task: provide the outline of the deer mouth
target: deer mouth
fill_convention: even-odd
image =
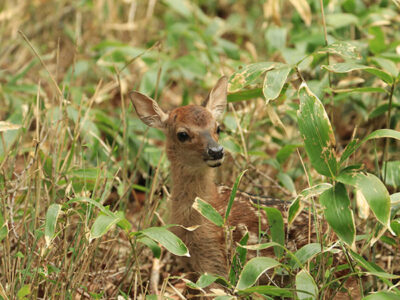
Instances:
[[[224,159],[224,157],[223,157],[219,159],[209,159],[205,160],[206,164],[210,167],[215,168],[221,166]]]

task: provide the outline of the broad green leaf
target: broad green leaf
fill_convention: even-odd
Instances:
[[[380,222],[385,226],[390,228],[389,217],[390,219],[390,197],[388,192],[384,184],[374,175],[367,173],[366,174],[359,172],[350,172],[348,173],[343,173],[338,176],[337,180],[342,183],[354,186],[357,190],[361,192],[366,200],[370,208],[378,220]]]
[[[271,237],[272,241],[284,246],[285,242],[285,238],[284,223],[283,218],[281,213],[277,208],[271,207],[262,207],[263,209],[266,213],[268,221],[269,228],[271,233]],[[281,258],[284,252],[283,248],[278,247],[274,247],[274,251],[275,255],[279,258]]]
[[[18,300],[27,299],[26,295],[27,296],[31,294],[31,286],[30,284],[26,284],[24,285],[19,289],[17,293],[17,298],[20,299]]]
[[[300,202],[300,197],[297,197],[291,204],[289,208],[288,217],[288,225],[290,226],[295,219],[301,212],[304,206],[302,202],[301,200]]]
[[[318,53],[329,53],[339,55],[345,58],[356,59],[360,59],[360,55],[357,50],[357,47],[350,43],[345,41],[336,41],[331,44],[319,50],[318,49]]]
[[[376,87],[355,87],[353,88],[337,89],[333,89],[333,92],[338,93],[387,93],[387,92],[384,88]]]
[[[335,28],[339,28],[348,26],[352,24],[356,24],[360,21],[359,20],[354,14],[346,13],[328,13],[326,17],[326,21],[327,25]]]
[[[183,242],[175,235],[164,227],[151,227],[141,231],[142,234],[158,242],[170,252],[176,255],[181,256],[186,256],[190,257],[189,251]]]
[[[378,54],[384,51],[387,47],[385,44],[385,40],[383,31],[381,27],[379,26],[371,26],[368,30],[369,36],[371,37],[368,41],[369,47],[372,53],[377,54]]]
[[[400,219],[396,219],[392,221],[391,222],[391,227],[394,233],[398,236],[400,236]]]
[[[161,254],[161,249],[159,246],[154,240],[149,238],[145,236],[140,236],[142,237],[138,238],[138,242],[145,244],[148,248],[149,247],[153,254],[155,258],[160,258]]]
[[[238,187],[243,176],[247,170],[243,170],[237,177],[235,181],[234,185],[232,189],[228,204],[226,210],[224,218],[224,224],[227,221],[232,207],[234,199],[235,199]]]
[[[354,141],[350,142],[349,144],[344,151],[341,158],[340,162],[341,164],[357,150],[364,143],[369,140],[379,138],[393,138],[399,140],[400,140],[400,132],[395,130],[389,129],[380,129],[373,132],[359,142],[358,143]]]
[[[288,221],[289,225],[289,227],[298,215],[299,215],[303,208],[303,202],[312,197],[318,196],[319,195],[328,189],[332,187],[332,185],[328,183],[322,183],[303,190],[296,198],[292,203],[289,208]]]
[[[45,239],[47,247],[50,245],[55,235],[55,231],[58,218],[61,212],[61,205],[59,204],[53,204],[49,206],[49,207],[46,214],[45,229]]]
[[[210,221],[216,225],[220,227],[222,227],[224,223],[222,216],[216,210],[212,205],[203,200],[198,197],[196,197],[192,207],[196,210],[203,216]]]
[[[319,243],[311,243],[304,246],[295,253],[295,255],[300,264],[295,260],[291,260],[290,263],[293,269],[296,268],[300,267],[318,254],[323,252],[322,251],[321,244]]]
[[[385,58],[379,57],[374,57],[372,60],[378,64],[382,69],[386,71],[390,74],[395,78],[396,77],[399,75],[399,70],[395,63],[392,61]]]
[[[202,274],[198,280],[197,279],[196,285],[201,288],[204,288],[215,282],[219,277],[214,275],[208,274]]]
[[[363,298],[363,300],[398,300],[400,297],[400,295],[392,292],[386,291],[381,291],[369,295]]]
[[[106,215],[100,214],[96,219],[92,226],[90,234],[89,241],[93,241],[92,240],[100,237],[107,233],[113,225],[114,225],[120,221],[120,218],[116,216],[112,215]]]
[[[387,275],[391,275],[387,273],[383,270],[383,269],[374,263],[366,260],[360,255],[349,249],[349,252],[352,257],[358,264],[359,265],[365,269],[370,273],[372,274],[377,273],[386,273]],[[390,286],[394,285],[388,280],[384,277],[381,277],[379,278],[389,286]]]
[[[7,224],[5,221],[1,211],[0,209],[0,242],[6,237],[8,233],[8,229]]]
[[[283,164],[289,157],[297,148],[303,146],[300,144],[289,144],[284,146],[278,151],[277,155],[276,153],[276,158],[280,164]]]
[[[340,164],[343,164],[356,150],[359,147],[358,140],[352,140],[346,147],[342,153],[340,159]]]
[[[289,298],[293,297],[293,293],[290,289],[277,287],[275,286],[270,285],[270,286],[263,285],[261,286],[256,286],[252,287],[239,291],[239,295],[245,294],[249,294],[256,293],[270,296],[275,297],[282,297]]]
[[[301,270],[296,276],[296,285],[297,295],[299,299],[318,299],[318,289],[314,280],[309,273],[305,270]],[[303,291],[305,292],[300,292]]]
[[[385,163],[383,168],[381,169],[382,177],[387,185],[389,185],[397,189],[398,188],[400,187],[400,161],[389,161]]]
[[[337,73],[345,73],[358,70],[363,70],[377,76],[385,82],[389,84],[393,84],[393,79],[391,75],[386,72],[374,67],[372,67],[351,62],[347,62],[343,63],[338,63],[330,65],[323,65],[322,68],[324,68],[328,70],[329,71]]]
[[[279,172],[276,176],[279,181],[282,185],[284,187],[289,191],[292,193],[296,192],[295,191],[295,187],[294,183],[292,179],[287,173],[283,172]]]
[[[341,240],[342,240],[347,244],[351,246],[354,242],[355,238],[355,226],[353,213],[350,207],[350,200],[347,193],[346,189],[344,185],[338,182],[335,186],[321,194],[320,198],[320,202],[324,209],[324,214],[328,223]]]
[[[270,269],[280,265],[278,261],[268,257],[257,257],[248,261],[244,267],[240,275],[238,283],[235,290],[243,290],[248,288],[252,286],[258,279],[263,273]]]
[[[257,88],[255,89],[244,90],[228,94],[227,99],[228,102],[236,102],[245,100],[249,100],[262,97],[264,96],[262,88]]]
[[[380,116],[386,113],[389,109],[389,103],[384,103],[380,105],[379,105],[369,113],[368,118],[368,119],[372,119]],[[392,103],[392,108],[395,108],[400,109],[400,104],[394,103]]]
[[[321,101],[311,91],[304,82],[303,82],[299,89],[300,107],[297,113],[299,129],[304,141],[306,151],[314,168],[322,175],[334,178],[337,174],[338,166],[334,147],[336,143],[333,131],[328,117]]]
[[[275,69],[268,71],[266,74],[263,85],[263,92],[266,102],[267,105],[270,100],[272,100],[276,99],[279,96],[282,89],[284,85],[291,70],[291,67],[290,67],[286,65],[285,66]]]
[[[242,89],[248,85],[252,83],[262,75],[265,71],[273,69],[277,65],[280,63],[272,62],[261,62],[247,65],[242,68],[231,76],[229,82],[229,87],[228,89],[230,93],[236,92]]]

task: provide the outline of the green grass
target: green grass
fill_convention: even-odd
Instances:
[[[398,298],[399,266],[399,209],[400,166],[399,141],[399,8],[395,1],[365,2],[350,0],[324,4],[325,26],[319,1],[297,1],[303,9],[289,1],[119,1],[3,1],[0,6],[0,121],[0,157],[0,299],[74,299],[78,298],[109,299],[119,296],[133,298],[157,294],[175,298],[183,290],[181,274],[175,266],[175,255],[186,255],[186,248],[167,231],[166,202],[170,185],[168,165],[162,145],[165,138],[160,130],[146,128],[135,115],[127,93],[137,89],[156,99],[165,110],[187,103],[200,103],[222,73],[230,77],[230,104],[223,121],[222,144],[230,153],[224,166],[218,170],[218,181],[232,187],[238,175],[245,169],[240,188],[253,194],[272,196],[297,203],[289,213],[292,217],[303,207],[309,210],[319,234],[318,243],[310,243],[297,252],[282,251],[279,229],[271,234],[271,243],[255,247],[273,247],[279,255],[279,267],[267,260],[264,269],[273,269],[273,279],[280,272],[288,272],[293,280],[284,288],[245,285],[235,288],[235,280],[257,276],[249,263],[247,268],[238,260],[228,282],[228,293],[246,296],[256,293],[273,296],[301,297],[318,293],[314,298],[329,299],[343,288],[347,279],[354,280],[365,296],[375,291],[389,291]],[[202,277],[195,287],[204,288],[216,278]],[[345,210],[343,219],[334,217],[338,208]],[[301,287],[312,294],[296,292]],[[311,93],[300,85],[305,81]],[[311,135],[319,127],[321,135]],[[332,238],[333,230],[340,239]],[[243,247],[237,251],[243,257]]]

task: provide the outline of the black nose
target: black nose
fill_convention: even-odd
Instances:
[[[224,148],[221,146],[219,145],[215,147],[209,147],[208,150],[208,155],[213,159],[219,159],[223,158],[224,154]]]

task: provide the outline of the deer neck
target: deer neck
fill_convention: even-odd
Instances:
[[[198,197],[212,204],[215,201],[217,193],[217,188],[214,182],[214,169],[207,167],[196,169],[187,166],[171,163],[172,187],[171,199],[173,206],[184,208],[191,208],[196,197]]]

